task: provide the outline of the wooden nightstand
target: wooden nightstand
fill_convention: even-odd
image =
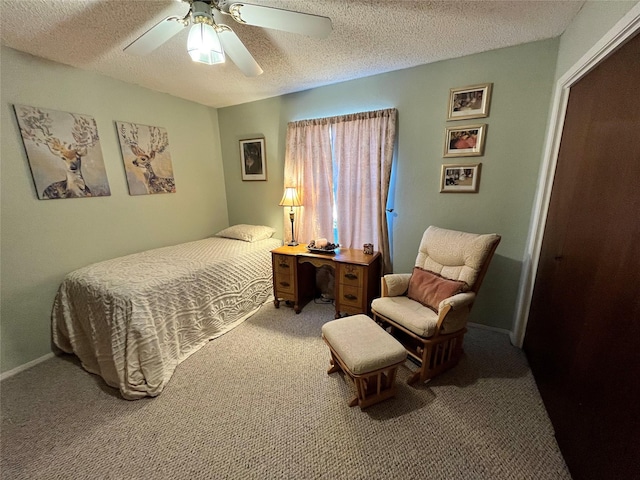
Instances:
[[[308,252],[305,245],[285,246],[272,250],[273,281],[274,287],[274,304],[278,309],[281,300],[292,302],[296,313],[300,313],[301,309],[315,296],[315,268],[327,265],[335,270],[335,318],[339,318],[342,313],[351,314],[370,314],[370,302],[379,294],[381,262],[379,251],[371,255],[364,254],[362,250],[340,248],[333,254],[320,254]]]

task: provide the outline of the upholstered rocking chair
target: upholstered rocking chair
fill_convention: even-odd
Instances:
[[[473,234],[430,226],[423,234],[413,273],[389,274],[382,278],[381,298],[374,299],[372,303],[372,313],[375,320],[405,346],[409,355],[420,363],[420,369],[409,378],[408,383],[423,382],[456,365],[462,354],[462,343],[471,309],[492,257],[501,239],[498,234]]]

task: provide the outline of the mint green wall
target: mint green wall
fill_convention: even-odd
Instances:
[[[510,330],[517,287],[540,160],[552,84],[579,60],[614,24],[638,3],[633,1],[588,1],[560,38],[427,65],[243,105],[216,110],[97,75],[42,60],[2,47],[1,54],[0,275],[1,300],[0,371],[4,372],[50,353],[50,310],[57,286],[66,272],[95,261],[156,247],[205,237],[230,223],[259,223],[275,226],[282,237],[283,209],[276,206],[282,194],[285,132],[288,121],[396,106],[399,111],[398,153],[395,168],[396,186],[389,203],[396,210],[390,220],[396,272],[410,270],[421,234],[427,224],[480,232],[494,231],[504,235],[471,320]],[[97,119],[112,196],[89,199],[38,201],[11,105],[16,103],[92,115]],[[438,194],[442,153],[444,126],[468,122],[445,122],[448,88],[490,81],[495,84],[490,118],[468,121],[489,124],[485,156],[459,160],[484,163],[479,195]],[[163,126],[168,129],[178,193],[171,195],[129,197],[113,121],[118,120]],[[268,176],[267,182],[241,182],[238,139],[266,137]]]
[[[559,47],[556,74],[555,76],[557,80],[565,73],[594,45],[626,14],[636,5],[640,2],[634,1],[615,1],[611,0],[605,1],[586,1],[582,8],[562,35]]]
[[[5,372],[51,352],[50,314],[55,292],[64,275],[74,269],[93,262],[151,248],[203,238],[228,225],[226,196],[218,133],[217,111],[204,106],[80,70],[46,61],[3,47],[1,53],[1,244],[1,371]],[[89,115],[96,119],[111,192],[110,197],[38,201],[12,106],[14,103]],[[116,120],[161,126],[167,128],[177,190],[176,194],[130,196],[114,124]]]
[[[384,74],[219,110],[220,132],[230,223],[266,222],[282,230],[282,208],[276,206],[282,194],[286,125],[289,121],[383,108],[396,107],[399,112],[395,185],[388,205],[395,210],[390,219],[394,272],[410,272],[423,231],[430,224],[472,232],[498,232],[503,237],[472,315],[472,321],[511,330],[514,315],[517,290],[542,152],[556,62],[558,39],[552,39]],[[493,81],[494,86],[489,118],[446,122],[449,88]],[[488,123],[484,157],[449,159],[442,158],[445,126]],[[238,139],[261,135],[266,137],[269,175],[267,182],[241,182],[239,166]],[[479,194],[439,194],[440,171],[442,163],[483,163]]]

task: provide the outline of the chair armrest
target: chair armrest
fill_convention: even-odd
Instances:
[[[439,305],[439,311],[444,309],[445,305],[450,305],[452,310],[457,310],[464,306],[470,306],[476,298],[476,294],[473,292],[463,292],[465,293],[460,293],[442,300]]]
[[[439,333],[448,334],[463,329],[466,325],[467,319],[476,296],[475,292],[466,292],[452,296],[441,301],[439,305],[438,318],[436,329],[436,337]]]
[[[402,296],[407,292],[409,283],[411,277],[411,273],[403,273],[399,274],[387,274],[381,278],[381,297],[387,297]]]

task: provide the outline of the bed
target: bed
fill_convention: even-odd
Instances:
[[[101,376],[108,385],[119,389],[123,398],[131,400],[160,394],[178,365],[208,342],[240,324],[272,298],[273,288],[270,250],[282,245],[282,241],[271,237],[274,229],[263,227],[264,234],[246,236],[246,232],[256,232],[256,226],[236,225],[206,239],[151,250],[97,263],[78,269],[66,275],[57,292],[52,312],[53,343],[64,352],[75,354],[87,371]]]

